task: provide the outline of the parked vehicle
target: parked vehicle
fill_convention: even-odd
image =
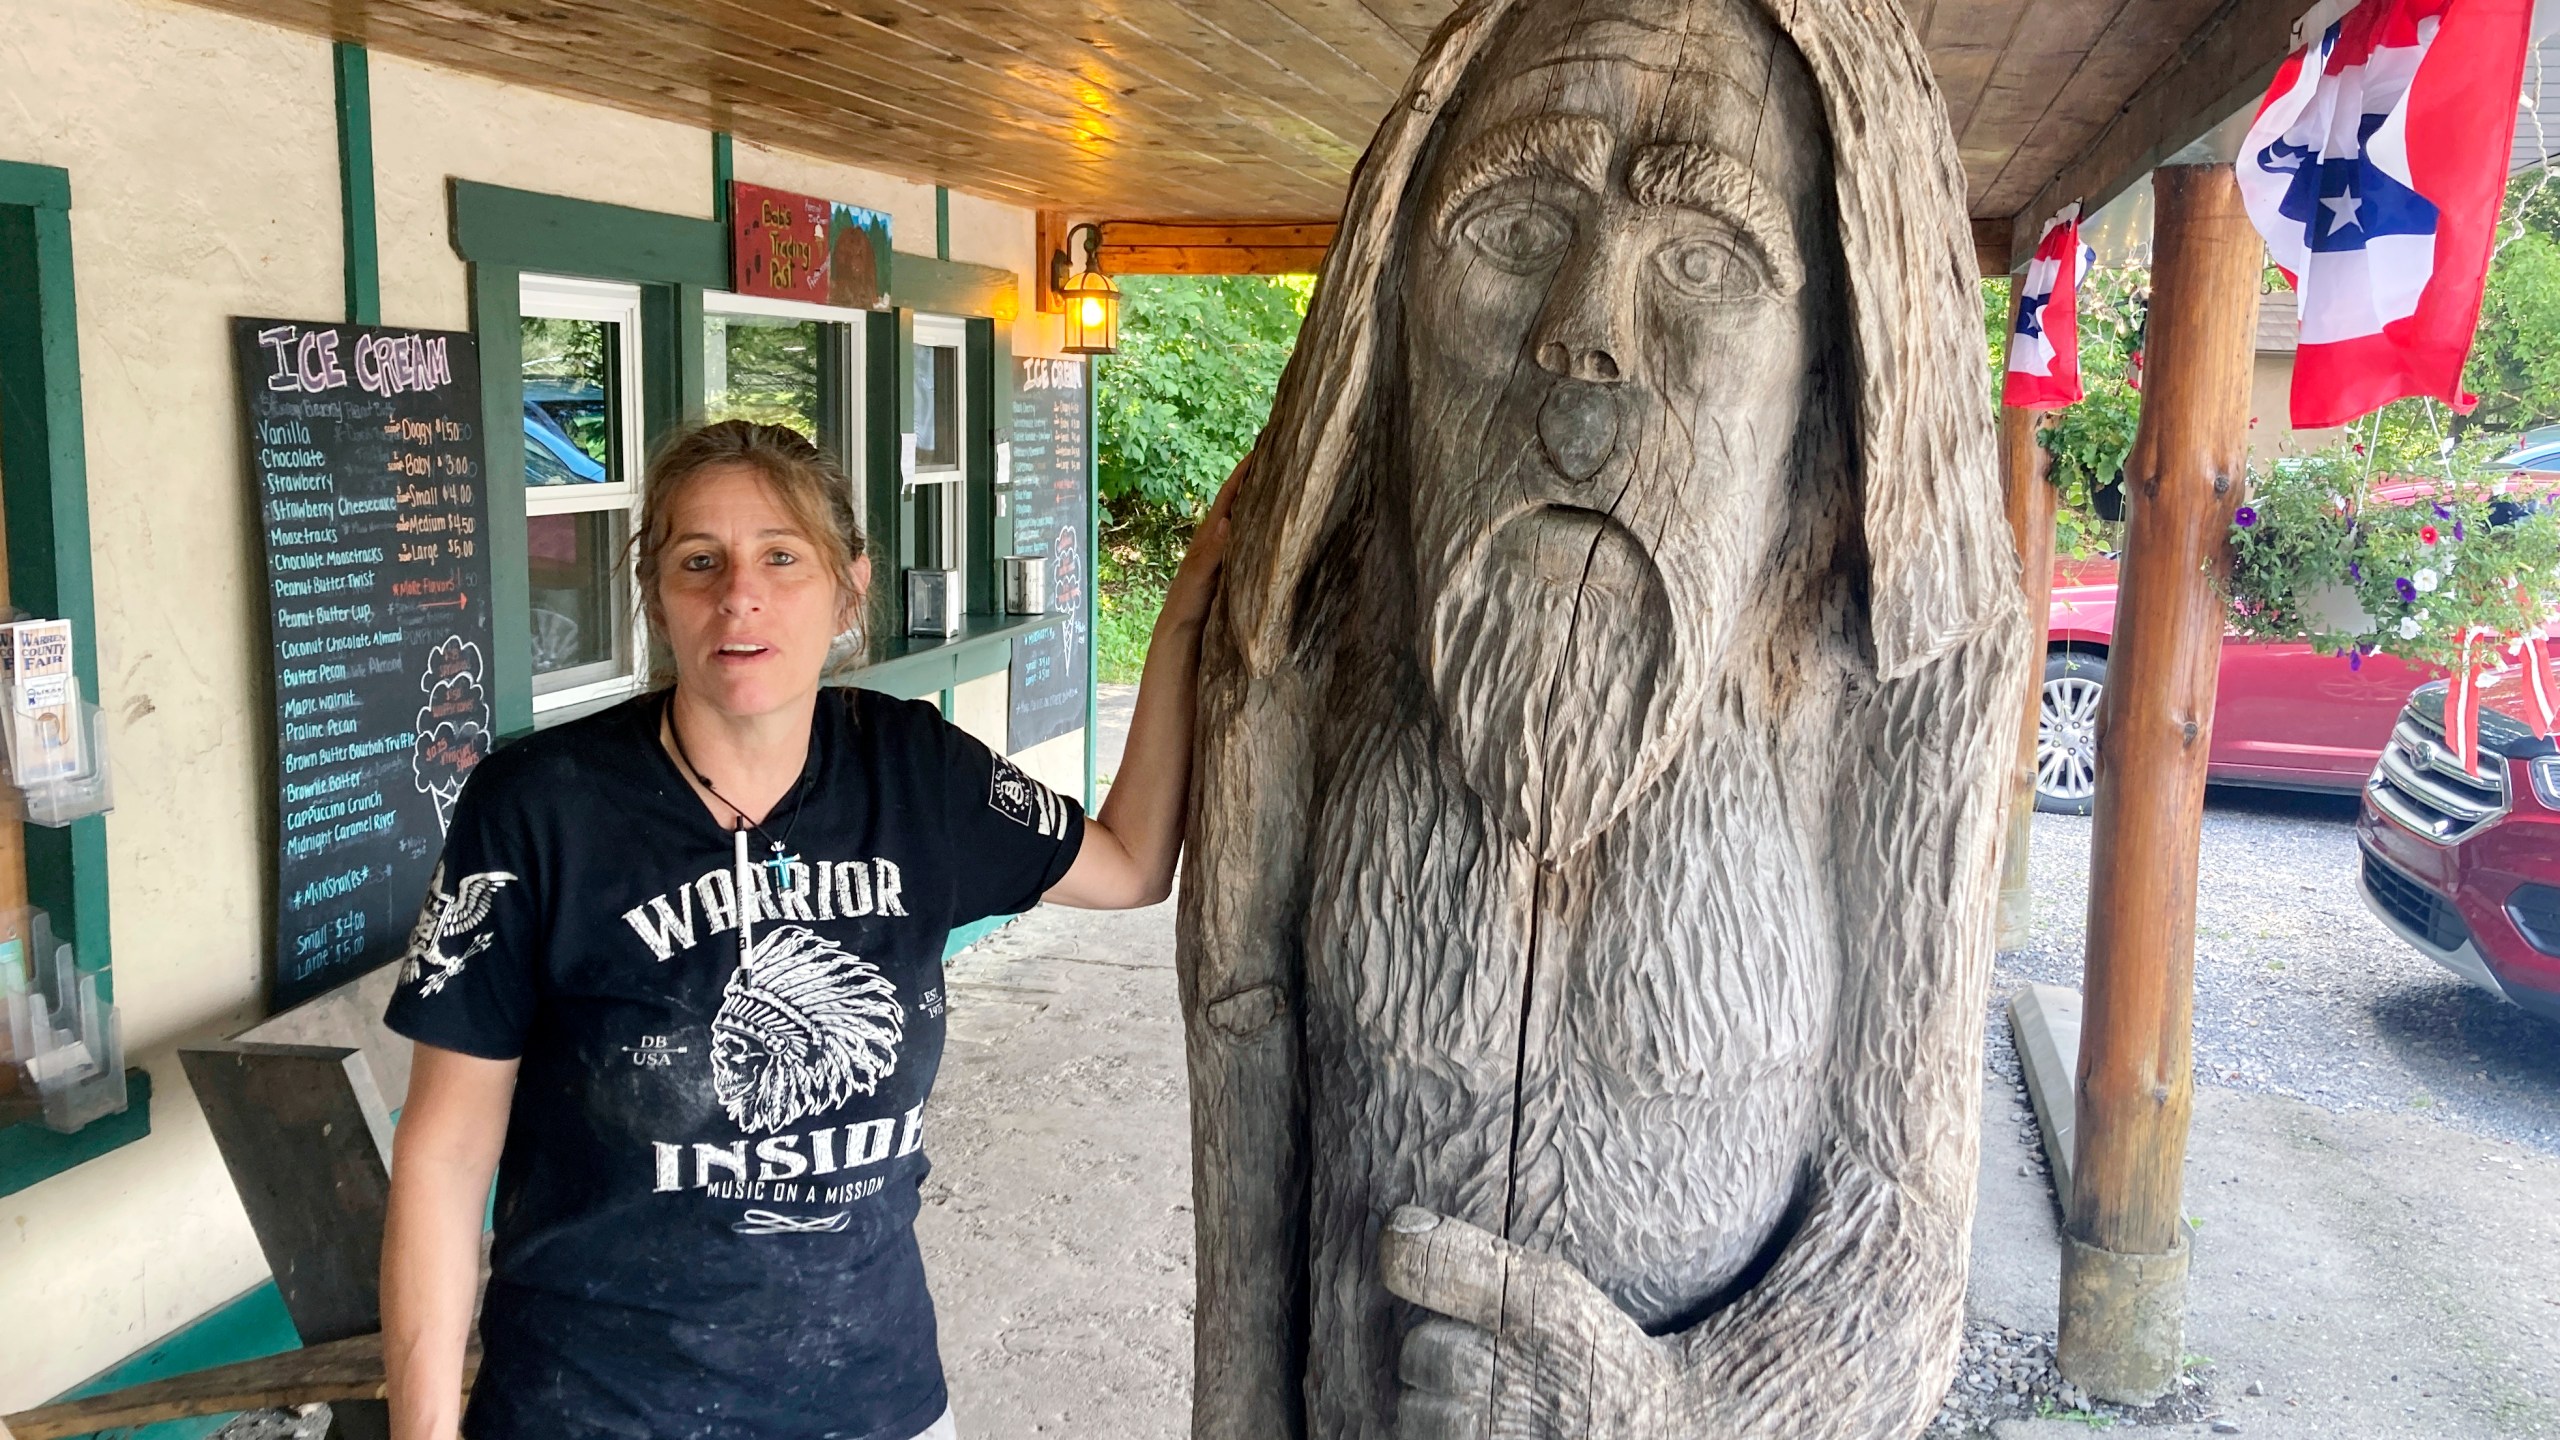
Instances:
[[[571,432],[599,422],[606,411],[602,390],[590,385],[530,381],[525,384],[524,420],[526,483],[535,486],[605,483],[610,477],[605,467],[580,446]]]
[[[2365,789],[2357,829],[2361,853],[2359,888],[2368,907],[2390,930],[2456,975],[2545,1018],[2560,1022],[2560,743],[2536,737],[2515,713],[2520,676],[2512,671],[2504,681],[2484,684],[2480,714],[2481,775],[2468,775],[2455,760],[2442,729],[2447,685],[2438,680],[2411,695]]]
[[[2403,702],[2429,674],[2386,655],[2369,656],[2359,670],[2302,642],[2272,643],[2225,637],[2207,771],[2212,782],[2352,794],[2362,787],[2389,739]],[[2058,561],[2048,625],[2048,652],[2042,684],[2037,783],[2038,809],[2068,814],[2089,814],[2096,786],[2097,717],[2113,640],[2117,569],[2112,559]]]

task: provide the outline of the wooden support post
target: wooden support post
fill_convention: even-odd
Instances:
[[[2231,515],[2243,497],[2254,324],[2263,253],[2228,165],[2165,167],[2155,172],[2155,255],[2143,410],[2127,470],[2128,521],[2109,677],[2101,712],[2085,975],[2085,1017],[2077,1068],[2077,1151],[2062,1270],[2058,1364],[2064,1376],[2102,1399],[2141,1404],[2167,1393],[2179,1374],[2187,1252],[2180,1200],[2192,1096],[2190,1035],[2197,858],[2224,607],[2216,577],[2228,569]]]
[[[2004,406],[2000,410],[2000,455],[2007,516],[2021,561],[2020,581],[2031,623],[2042,627],[2050,607],[2056,525],[2056,499],[2048,476],[2049,456],[2038,440],[2042,412]],[[2036,794],[2038,737],[2045,649],[2037,645],[2029,656],[2030,673],[2004,843],[1997,946],[2002,950],[2022,949],[2030,941],[2032,913],[2029,856]],[[2013,276],[2011,308],[2013,334],[2019,276]]]

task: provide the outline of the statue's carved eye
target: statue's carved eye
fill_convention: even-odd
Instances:
[[[1665,245],[1656,255],[1654,263],[1668,282],[1689,296],[1712,301],[1736,301],[1754,299],[1769,292],[1769,284],[1757,259],[1735,244],[1718,238],[1690,237]]]
[[[1462,219],[1456,228],[1459,235],[1502,267],[1523,273],[1542,269],[1554,262],[1571,242],[1574,227],[1569,216],[1554,206],[1531,198],[1518,198],[1478,207]]]

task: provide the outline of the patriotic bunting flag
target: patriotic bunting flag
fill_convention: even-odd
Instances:
[[[2300,335],[2289,409],[2297,429],[2341,425],[2403,396],[2436,396],[2467,412],[2476,401],[2460,390],[2460,373],[2473,339],[2516,120],[2533,0],[2363,0],[2346,10],[2325,4],[2303,23],[2309,42],[2281,64],[2236,164],[2243,199],[2274,260],[2297,289]]]
[[[2077,324],[2077,289],[2091,258],[2079,241],[2078,204],[2067,206],[2046,225],[2020,284],[2013,330],[2008,342],[2002,404],[2031,409],[2062,408],[2083,399]]]

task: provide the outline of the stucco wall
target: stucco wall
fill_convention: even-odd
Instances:
[[[266,1270],[173,1057],[177,1044],[238,1030],[259,1006],[270,909],[273,741],[254,508],[243,469],[226,321],[235,314],[332,319],[344,304],[330,48],[323,40],[157,0],[0,0],[0,158],[70,170],[103,703],[109,712],[118,806],[107,822],[113,945],[128,1048],[156,1083],[152,1137],[0,1201],[0,1315],[44,1317],[32,1343],[0,1345],[0,1412],[49,1399],[264,1280]],[[455,176],[690,215],[711,213],[710,140],[707,133],[377,55],[372,60],[378,220],[385,320],[458,329],[468,323],[465,269],[447,240],[446,177]],[[935,229],[931,188],[741,145],[738,175],[891,210],[901,248],[930,254]],[[1031,270],[1029,212],[953,196],[953,257]],[[1081,791],[1081,736],[1045,747],[1033,769],[1059,787]],[[1054,350],[1056,320],[1040,316],[1017,327],[1017,354]],[[971,689],[970,714],[1002,717],[1004,678]]]

